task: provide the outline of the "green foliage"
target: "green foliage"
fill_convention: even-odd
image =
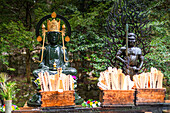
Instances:
[[[3,63],[3,64],[7,66],[7,70],[14,71],[15,71],[15,68],[8,67],[9,65],[8,58],[11,54],[13,56],[17,54],[21,54],[21,50],[24,48],[29,48],[31,52],[33,50],[34,50],[33,46],[37,44],[34,38],[33,37],[34,33],[26,30],[26,29],[21,22],[22,21],[13,22],[15,21],[11,21],[8,23],[2,23],[0,29],[0,30],[2,33],[0,39],[1,44],[0,47],[0,57]]]
[[[170,53],[168,44],[170,44],[168,33],[163,31],[166,31],[166,29],[165,27],[160,27],[160,25],[158,29],[157,28],[158,26],[154,25],[156,26],[152,26],[156,29],[154,30],[156,34],[157,35],[153,38],[155,39],[151,41],[151,51],[153,52],[151,52],[144,57],[148,58],[145,60],[149,59],[149,61],[147,62],[149,66],[147,67],[155,67],[163,72],[165,77],[168,77],[170,80],[170,76],[169,65],[170,62],[169,51]],[[164,32],[162,36],[162,34],[161,34],[163,32]],[[169,82],[170,84],[170,81]]]
[[[74,61],[80,61],[83,65],[80,66],[80,72],[89,72],[93,70],[93,75],[98,76],[98,72],[106,69],[106,62],[108,62],[105,56],[105,51],[104,46],[105,40],[104,40],[107,35],[104,28],[106,25],[106,19],[115,1],[115,0],[108,1],[98,0],[84,1],[86,0],[55,0],[49,1],[43,0],[39,1],[25,0],[20,1],[16,0],[1,0],[0,3],[2,4],[0,7],[1,16],[0,21],[0,33],[1,31],[0,40],[0,59],[5,65],[9,65],[8,57],[12,54],[19,55],[19,51],[23,48],[29,48],[31,52],[38,44],[36,40],[35,33],[35,28],[38,21],[43,17],[53,12],[54,11],[58,14],[62,15],[68,19],[71,25],[72,33],[71,42],[67,43],[68,50],[73,54],[73,57]],[[169,67],[169,48],[168,46],[169,42],[168,38],[169,34],[169,13],[168,4],[167,0],[162,0],[160,1],[155,0],[151,1],[142,1],[144,5],[148,5],[145,11],[149,11],[150,16],[149,18],[154,22],[149,24],[153,26],[152,32],[153,34],[151,44],[153,51],[146,56],[147,65],[148,67],[153,66],[158,68],[162,70],[167,77],[169,76],[169,72],[167,67]],[[14,68],[8,67],[9,70],[14,70]],[[115,50],[111,52],[115,55]],[[134,0],[130,0],[133,2]]]
[[[47,15],[52,13],[54,11],[59,14],[65,17],[69,20],[72,30],[72,34],[71,41],[68,43],[66,45],[68,49],[73,55],[72,59],[80,64],[78,68],[80,82],[78,83],[79,89],[79,93],[82,97],[87,99],[91,97],[96,90],[97,86],[93,84],[93,81],[86,79],[87,76],[82,75],[91,72],[93,76],[99,76],[99,72],[106,69],[106,62],[108,62],[105,56],[106,52],[104,46],[105,40],[104,40],[107,35],[104,28],[106,25],[106,20],[115,0],[55,0],[1,0],[0,3],[1,4],[0,9],[0,62],[2,62],[6,65],[8,70],[16,70],[7,66],[11,63],[9,63],[9,56],[11,55],[20,56],[20,51],[24,48],[28,48],[32,51],[38,44],[37,40],[36,42],[35,31],[36,25],[41,18]],[[145,11],[149,11],[150,16],[149,19],[153,22],[149,24],[152,25],[152,31],[151,52],[145,56],[145,60],[147,63],[147,69],[149,70],[152,66],[157,68],[164,73],[165,77],[170,78],[169,65],[169,43],[170,45],[169,38],[169,15],[168,0],[148,0],[141,1],[147,6]],[[26,101],[35,93],[35,89],[31,85],[26,83],[26,81],[19,82],[21,79],[17,80],[18,86],[22,90],[16,94],[18,98],[16,102],[19,106],[23,106]],[[115,50],[111,52],[115,55]],[[85,80],[82,81],[83,76]],[[123,45],[119,45],[120,48]],[[98,97],[97,93],[95,97]],[[166,80],[170,82],[167,78]]]
[[[6,81],[10,79],[9,78],[8,75],[4,73],[0,73],[0,83],[1,81],[0,85],[1,85],[0,93],[5,100],[12,100],[14,97],[14,93],[15,95],[18,89],[16,89],[16,82],[15,81],[11,82],[13,81]]]
[[[20,79],[22,78],[20,77],[15,77],[15,81],[17,81],[17,84],[16,85],[18,89],[22,89],[23,90],[19,90],[16,94],[15,97],[17,98],[12,102],[16,103],[16,105],[20,106],[18,107],[23,107],[26,101],[27,101],[31,98],[32,98],[33,95],[37,93],[37,91],[35,87],[34,87],[32,83],[27,83],[27,81],[26,77],[22,77],[24,79]]]
[[[15,57],[22,56],[20,57],[25,57],[25,55],[21,55],[21,53],[23,49],[27,49],[28,51],[26,52],[27,64],[30,63],[31,57],[29,57],[31,53],[37,45],[38,43],[39,42],[35,41],[35,32],[34,32],[37,21],[39,21],[39,18],[40,17],[35,15],[42,15],[41,17],[45,15],[43,15],[41,14],[45,14],[45,11],[40,12],[40,13],[36,10],[41,9],[43,8],[41,7],[47,7],[46,2],[45,0],[39,1],[25,0],[19,1],[21,0],[12,0],[14,1],[8,0],[1,0],[0,3],[1,3],[0,12],[0,17],[1,15],[0,22],[0,34],[1,32],[0,39],[0,60],[1,58],[0,62],[1,62],[6,66],[5,71],[11,70],[9,71],[15,71],[15,68],[11,68],[9,61],[10,59],[8,58],[15,56]],[[29,77],[31,72],[28,72],[30,69],[29,65],[26,65],[26,73],[29,79]]]
[[[17,22],[11,21],[7,24],[3,23],[1,26],[0,30],[5,34],[2,34],[1,37],[1,41],[3,45],[2,48],[3,46],[3,52],[11,53],[15,52],[16,49],[29,48],[31,50],[33,50],[33,46],[32,45],[34,40],[33,39],[33,33],[29,31],[26,31],[26,29],[20,21]],[[4,33],[5,32],[7,33]]]
[[[95,5],[88,5],[90,6],[86,9],[87,13],[85,13],[81,10],[77,8],[74,8],[74,13],[69,17],[72,17],[69,21],[71,25],[72,29],[72,33],[71,42],[67,44],[71,53],[73,53],[73,58],[75,61],[80,60],[82,63],[83,61],[85,65],[80,68],[81,72],[89,72],[93,70],[94,70],[94,73],[92,73],[96,76],[98,76],[100,75],[95,72],[100,72],[101,70],[105,70],[106,68],[105,64],[106,60],[103,54],[104,47],[105,45],[104,40],[106,35],[104,27],[105,25],[105,17],[107,17],[107,15],[111,8],[110,3],[112,2],[101,3],[103,2],[93,2]],[[90,2],[87,3],[90,4]],[[81,54],[76,54],[79,53]],[[87,67],[86,65],[87,63]]]
[[[169,37],[169,14],[168,5],[166,2],[166,0],[163,0],[156,3],[152,4],[153,5],[150,12],[150,19],[154,20],[152,21],[154,22],[150,23],[152,26],[152,40],[150,44],[151,46],[151,52],[145,56],[146,58],[148,70],[149,70],[150,67],[155,67],[163,72],[164,75],[167,79],[167,83],[170,84],[170,67],[169,69],[170,59],[169,55],[170,53],[169,46],[170,42]]]
[[[9,76],[5,73],[0,73],[0,82],[5,83],[8,79],[9,81],[10,77],[7,77]]]

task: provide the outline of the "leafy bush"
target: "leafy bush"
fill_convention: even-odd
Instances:
[[[0,85],[1,85],[0,93],[5,100],[11,100],[15,97],[14,96],[19,89],[16,88],[16,82],[14,81],[8,81],[9,79],[8,75],[4,73],[1,73],[0,76],[0,83],[1,81]]]

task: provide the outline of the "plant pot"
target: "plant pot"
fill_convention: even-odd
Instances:
[[[5,113],[11,113],[12,109],[12,100],[5,100]]]

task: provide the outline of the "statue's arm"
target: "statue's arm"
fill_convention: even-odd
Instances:
[[[138,68],[138,70],[141,70],[142,67],[144,62],[144,56],[140,55],[139,58],[140,64]]]
[[[123,47],[119,50],[118,51],[116,55],[116,58],[123,63],[127,62],[122,58],[121,57],[121,56],[125,50],[125,48]]]

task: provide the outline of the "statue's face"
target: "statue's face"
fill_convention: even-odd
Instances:
[[[133,47],[135,44],[135,40],[136,42],[135,38],[136,40],[135,35],[134,33],[129,33],[128,36],[128,42],[129,46]]]
[[[57,32],[48,32],[47,34],[48,42],[52,45],[58,44],[57,43],[59,40],[59,36],[61,35]]]

